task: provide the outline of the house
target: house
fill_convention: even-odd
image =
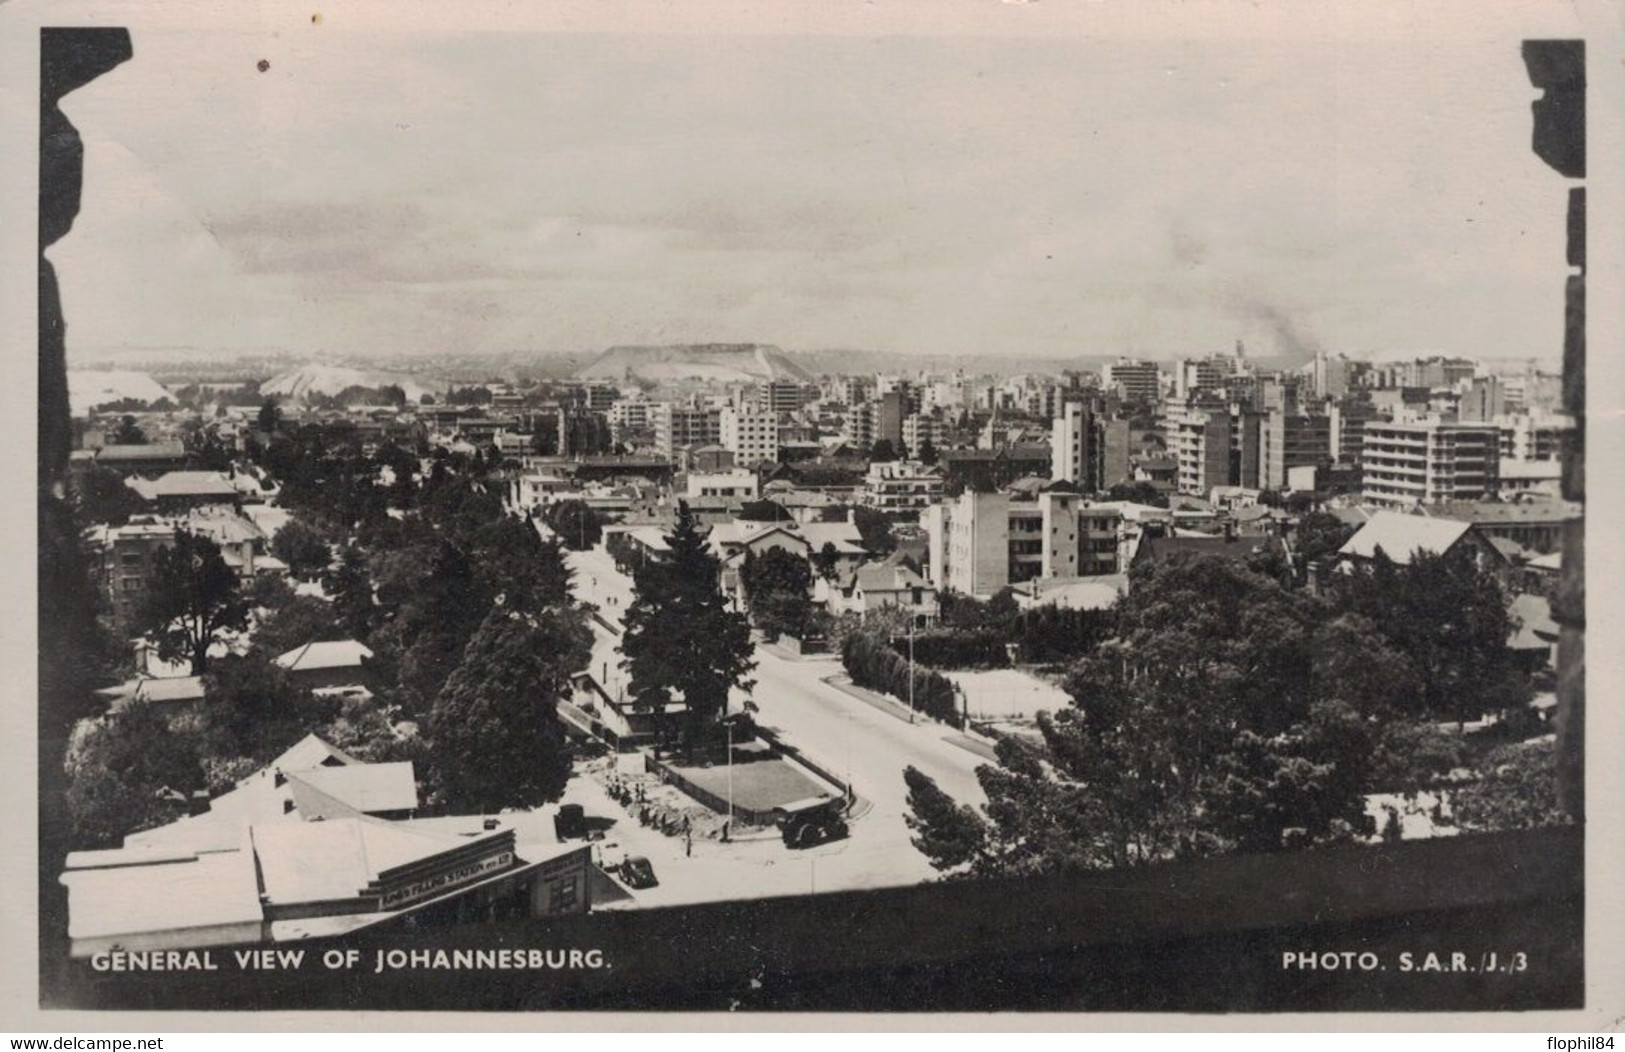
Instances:
[[[937,590],[900,557],[894,555],[885,561],[862,566],[830,582],[821,580],[815,586],[815,599],[824,598],[832,614],[853,613],[861,615],[888,608],[903,611],[918,625],[928,625],[935,621],[939,611]]]
[[[162,716],[173,730],[195,723],[202,716],[205,699],[205,690],[202,676],[189,675],[157,678],[140,678],[98,693],[110,698],[108,714],[117,716],[139,705],[150,705],[153,711]]]
[[[204,471],[170,471],[152,480],[139,477],[128,478],[125,483],[160,513],[183,513],[192,509],[212,505],[236,506],[240,498],[238,490],[227,478],[218,472]]]
[[[268,557],[266,533],[252,520],[228,507],[220,505],[209,505],[194,510],[184,519],[177,521],[178,527],[198,536],[207,538],[220,548],[223,559],[242,581],[249,581],[267,568],[263,564]],[[272,565],[280,565],[279,559]]]
[[[312,690],[342,690],[350,692],[369,692],[375,681],[369,663],[374,653],[361,642],[348,640],[311,642],[279,655],[273,662],[285,670],[296,685]]]
[[[1072,610],[1103,610],[1112,608],[1128,589],[1128,579],[1126,573],[1084,577],[1062,578],[1037,578],[1012,586],[1013,597],[1021,608],[1026,609],[1041,606],[1052,606]]]
[[[1343,570],[1370,563],[1380,551],[1397,565],[1408,565],[1417,554],[1444,555],[1460,550],[1469,552],[1480,569],[1501,574],[1507,569],[1506,557],[1472,524],[1464,521],[1391,511],[1379,511],[1339,549],[1338,557]]]
[[[1559,550],[1563,524],[1579,515],[1579,507],[1567,501],[1548,498],[1534,498],[1517,502],[1485,501],[1459,501],[1421,506],[1418,514],[1472,523],[1483,536],[1505,538],[1533,551],[1543,554]]]
[[[180,440],[153,443],[105,445],[94,452],[94,463],[124,475],[145,475],[185,470],[189,462],[189,454]]]

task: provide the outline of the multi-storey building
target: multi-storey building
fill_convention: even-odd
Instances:
[[[1499,433],[1498,446],[1501,458],[1531,461],[1557,461],[1561,455],[1563,436],[1574,429],[1573,419],[1565,415],[1533,414],[1503,415],[1493,421]]]
[[[921,517],[927,531],[927,554],[931,581],[938,587],[973,595],[989,595],[1008,585],[1039,578],[1070,577],[1119,573],[1119,509],[1091,505],[1086,498],[1070,493],[1043,493],[1034,500],[1019,500],[1006,493],[979,493],[968,491],[955,500],[930,507]]]
[[[1261,428],[1261,448],[1262,462],[1259,483],[1262,488],[1278,490],[1286,487],[1289,469],[1307,466],[1322,467],[1331,464],[1332,427],[1330,418],[1322,415],[1290,415],[1276,410],[1266,417]]]
[[[655,403],[650,406],[648,417],[650,426],[654,431],[656,450],[660,456],[670,459],[680,450],[692,447],[718,443],[720,439],[720,414],[718,410],[690,405],[680,405],[669,403]]]
[[[1175,375],[1175,397],[1186,399],[1201,392],[1218,390],[1227,378],[1235,375],[1238,371],[1238,359],[1224,356],[1212,356],[1201,359],[1183,359],[1177,363]]]
[[[941,501],[944,489],[943,477],[939,469],[911,461],[877,462],[870,463],[864,494],[866,503],[880,510],[890,512],[917,512]]]
[[[798,382],[781,380],[764,381],[758,385],[756,402],[775,413],[792,413],[799,409],[811,398],[805,386]]]
[[[1124,401],[1152,405],[1159,400],[1161,392],[1160,371],[1154,363],[1124,358],[1104,366],[1103,373],[1105,386],[1117,389]]]
[[[763,406],[748,403],[723,407],[719,419],[719,443],[735,454],[735,463],[751,468],[762,462],[776,462],[778,457],[778,414]]]
[[[1205,496],[1214,486],[1231,484],[1231,464],[1232,424],[1227,407],[1221,403],[1207,401],[1191,402],[1173,400],[1168,405],[1165,423],[1168,450],[1177,463],[1176,486],[1178,492]]]
[[[1328,407],[1327,412],[1331,459],[1335,462],[1347,465],[1358,465],[1361,461],[1365,424],[1378,418],[1377,408],[1368,400],[1350,397],[1339,400]]]
[[[1349,362],[1345,356],[1331,356],[1319,352],[1306,369],[1314,395],[1318,398],[1341,398],[1347,391],[1349,384]]]
[[[883,439],[895,447],[903,442],[902,423],[905,415],[904,411],[905,393],[900,390],[894,389],[855,406],[850,416],[852,441],[862,450],[866,452]]]
[[[1091,406],[1074,402],[1063,405],[1061,414],[1053,420],[1051,436],[1051,475],[1052,479],[1072,482],[1083,492],[1095,492],[1101,489],[1105,470],[1104,427]]]
[[[1366,503],[1397,508],[1455,500],[1478,500],[1492,495],[1498,490],[1499,434],[1494,426],[1425,421],[1408,423],[1372,421],[1365,425],[1362,458],[1362,491]]]
[[[108,599],[116,632],[123,636],[132,632],[150,583],[156,572],[155,557],[158,550],[175,545],[176,527],[155,517],[138,517],[126,525],[106,528],[99,532],[101,555],[100,580]]]
[[[924,412],[911,414],[903,420],[901,429],[902,441],[912,455],[918,456],[922,446],[928,441],[935,449],[940,450],[944,444],[947,427],[940,415]]]
[[[607,416],[613,438],[618,443],[630,434],[647,430],[650,426],[650,405],[640,391],[634,395],[616,400],[608,409]]]

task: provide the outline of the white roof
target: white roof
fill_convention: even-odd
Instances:
[[[336,641],[312,642],[284,653],[274,660],[277,665],[290,671],[307,671],[336,668],[360,668],[365,660],[373,657],[373,652],[363,644],[354,640],[340,640]]]
[[[1407,565],[1416,553],[1441,554],[1451,549],[1471,528],[1471,524],[1461,521],[1380,510],[1340,548],[1340,554],[1372,559],[1379,548],[1395,563]]]
[[[409,829],[393,823],[367,818],[349,818],[316,822],[282,823],[255,826],[252,835],[268,902],[278,904],[352,898],[384,872],[470,843],[472,839]]]
[[[70,868],[76,861],[91,868],[71,868],[61,878],[69,893],[69,937],[74,939],[107,938],[123,935],[239,925],[258,924],[263,918],[251,853],[239,849],[168,859],[162,853],[133,851],[81,853],[69,859]]]

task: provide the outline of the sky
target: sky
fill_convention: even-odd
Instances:
[[[810,34],[487,31],[448,24],[432,32],[354,31],[335,16],[265,25],[133,27],[135,59],[64,100],[86,143],[84,203],[74,231],[50,252],[62,280],[71,361],[127,347],[406,357],[446,353],[594,351],[616,344],[758,341],[793,349],[858,348],[912,354],[1175,356],[1228,350],[1239,337],[1254,354],[1425,351],[1481,357],[1559,358],[1565,182],[1529,152],[1531,89],[1512,32],[1281,40],[1181,33],[1176,25],[1140,35],[851,32]]]

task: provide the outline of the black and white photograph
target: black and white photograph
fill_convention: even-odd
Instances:
[[[695,4],[35,3],[6,2],[9,106],[38,121],[37,237],[6,235],[37,302],[37,429],[31,377],[15,381],[18,451],[38,431],[24,547],[7,631],[24,798],[15,833],[39,851],[4,902],[38,947],[35,1006],[48,1012],[601,1013],[811,1013],[815,1029],[854,1013],[1107,1013],[1441,1013],[1576,1013],[1597,1027],[1621,1007],[1597,947],[1598,837],[1617,847],[1619,693],[1602,689],[1587,743],[1586,591],[1609,590],[1608,445],[1588,447],[1587,296],[1617,313],[1618,274],[1587,271],[1587,246],[1619,241],[1586,207],[1621,188],[1596,109],[1619,67],[1618,13],[1554,2],[1461,6],[1004,2]],[[1619,347],[1593,341],[1592,416],[1619,415],[1598,382]],[[10,324],[25,361],[36,331]]]

